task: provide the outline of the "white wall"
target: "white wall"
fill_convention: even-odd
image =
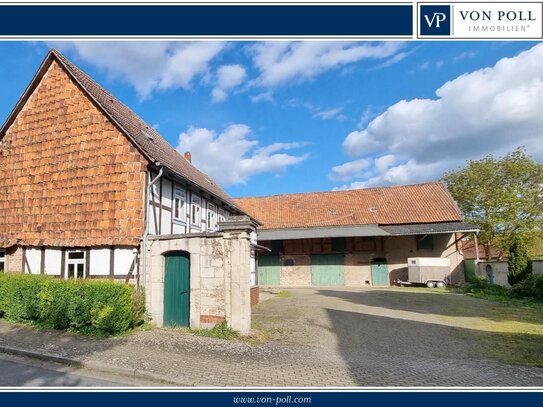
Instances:
[[[162,206],[171,209],[169,210],[165,210],[161,209],[159,216],[159,221],[161,225],[160,230],[161,234],[171,234],[172,216],[172,211],[173,207],[172,202],[172,187],[173,183],[168,179],[163,177],[161,180],[161,187],[162,191],[161,202]]]
[[[41,270],[41,248],[26,248],[26,257],[25,272],[29,274],[40,274]]]
[[[45,253],[45,274],[49,275],[53,275],[60,276],[61,272],[62,250],[59,248],[46,248]]]
[[[107,279],[110,274],[110,255],[111,251],[110,247],[97,247],[89,250],[89,263],[91,276],[102,276]],[[136,253],[134,248],[128,247],[116,247],[114,250],[114,275],[125,275],[129,273]],[[44,260],[45,274],[55,276],[60,276],[62,267],[62,248],[47,248],[44,252],[45,259]],[[41,262],[42,250],[38,247],[30,247],[26,249],[26,273],[36,274],[40,274],[41,270]],[[131,275],[138,276],[137,260]]]
[[[128,274],[134,260],[135,255],[133,249],[129,248],[116,248],[114,256],[114,271],[115,275],[121,275]],[[132,273],[133,277],[137,275],[137,264],[136,264]],[[92,269],[90,273],[93,273]]]
[[[93,275],[109,276],[110,262],[110,248],[103,248],[99,249],[90,249],[90,274]]]

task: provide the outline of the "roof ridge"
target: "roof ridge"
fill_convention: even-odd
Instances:
[[[394,185],[382,187],[359,188],[342,190],[320,191],[315,191],[303,192],[289,193],[260,196],[236,197],[231,199],[237,200],[246,199],[259,199],[279,197],[294,196],[302,195],[321,194],[336,194],[363,191],[382,190],[386,190],[400,188],[417,187],[427,185],[439,185],[443,186],[443,183],[439,180],[435,180],[437,181],[432,181],[420,183],[401,185]]]

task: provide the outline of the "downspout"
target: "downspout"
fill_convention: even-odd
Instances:
[[[146,286],[147,264],[147,243],[149,232],[149,220],[150,196],[150,192],[153,185],[155,183],[160,179],[163,174],[164,167],[160,167],[159,173],[149,184],[146,189],[146,209],[145,224],[142,245],[142,275],[143,277],[142,284],[144,288]],[[158,162],[157,165],[161,165]],[[149,175],[150,178],[150,172]]]
[[[480,261],[479,251],[478,236],[478,232],[474,233],[474,238],[476,257],[476,263],[479,263]],[[488,256],[487,254],[487,258],[488,260]]]

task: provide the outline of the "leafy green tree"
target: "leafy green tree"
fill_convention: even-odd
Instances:
[[[452,195],[457,202],[467,221],[474,223],[481,229],[480,241],[484,246],[490,259],[491,253],[491,247],[497,248],[500,256],[506,255],[514,235],[522,236],[527,244],[532,246],[542,237],[543,215],[543,164],[537,163],[527,154],[524,148],[519,148],[499,159],[489,155],[479,160],[470,160],[463,169],[446,173],[443,179]]]
[[[530,272],[529,268],[528,255],[527,249],[522,238],[518,235],[514,235],[509,249],[508,260],[508,281],[510,285],[517,284],[526,278]]]

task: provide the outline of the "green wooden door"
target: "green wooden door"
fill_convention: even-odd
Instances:
[[[190,302],[190,262],[188,254],[178,253],[174,253],[165,255],[164,304],[164,315],[163,326],[189,326]]]
[[[388,269],[387,264],[385,259],[376,259],[371,262],[371,266],[372,286],[388,286],[389,284]]]
[[[345,284],[344,277],[344,255],[332,254],[320,254],[318,255],[311,255],[311,283],[315,286],[336,286]]]
[[[279,256],[270,255],[268,256],[258,256],[258,285],[280,285],[280,263]]]

